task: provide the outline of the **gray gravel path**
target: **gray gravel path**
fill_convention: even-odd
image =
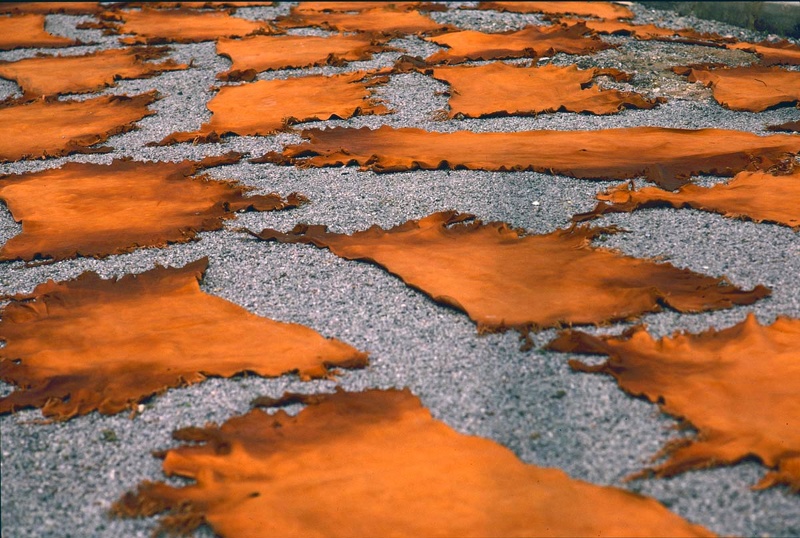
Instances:
[[[371,387],[409,387],[437,417],[462,432],[483,436],[507,446],[526,462],[561,468],[575,478],[622,487],[653,496],[681,515],[725,535],[800,536],[800,497],[780,488],[755,493],[748,488],[766,471],[756,461],[664,479],[623,482],[624,477],[642,468],[664,443],[676,436],[674,421],[647,402],[624,395],[610,378],[570,372],[564,355],[537,349],[555,335],[551,330],[534,335],[535,350],[522,353],[516,333],[479,336],[465,315],[437,304],[375,266],[345,261],[312,246],[260,243],[231,230],[236,227],[289,229],[298,222],[327,224],[335,231],[352,232],[372,225],[391,226],[441,210],[454,209],[541,233],[567,226],[572,214],[593,208],[593,194],[617,182],[593,182],[533,173],[442,171],[378,175],[349,169],[307,170],[244,162],[210,170],[214,177],[235,179],[264,193],[302,191],[313,203],[292,211],[242,214],[223,231],[201,234],[196,242],[95,260],[82,258],[28,269],[21,263],[0,263],[0,294],[28,292],[46,279],[65,280],[91,269],[106,277],[145,271],[157,264],[179,266],[206,255],[211,262],[202,288],[265,317],[304,324],[370,353],[371,363],[366,370],[346,372],[337,382],[350,391]],[[40,424],[38,410],[0,417],[2,444],[2,536],[148,536],[155,520],[117,520],[106,516],[111,503],[143,480],[161,480],[160,463],[149,452],[175,446],[169,435],[175,428],[217,422],[247,411],[253,397],[290,391],[333,391],[334,381],[303,382],[291,376],[269,380],[252,377],[208,381],[186,389],[172,390],[146,403],[139,417],[90,415],[59,424]],[[747,53],[608,37],[622,47],[586,57],[554,56],[550,62],[618,67],[636,74],[630,86],[650,96],[666,95],[670,102],[650,111],[625,111],[609,118],[563,113],[532,117],[436,122],[435,112],[447,106],[442,84],[419,74],[398,75],[377,92],[395,111],[395,115],[313,123],[304,126],[414,126],[436,131],[469,130],[590,129],[642,125],[688,128],[717,127],[764,133],[764,125],[799,119],[800,111],[790,107],[755,114],[726,111],[712,100],[708,91],[662,71],[667,65],[715,60],[737,65],[755,59]],[[800,317],[800,237],[785,227],[732,220],[699,211],[658,209],[603,217],[601,224],[618,224],[631,232],[605,238],[605,245],[639,257],[665,257],[678,266],[713,275],[726,275],[739,287],[770,286],[773,296],[754,305],[701,315],[655,314],[642,317],[655,335],[733,325],[753,311],[763,323],[782,315]],[[122,81],[102,94],[132,94],[156,88],[164,97],[152,107],[158,113],[139,122],[139,130],[110,138],[114,153],[2,164],[0,174],[42,170],[74,161],[106,163],[115,157],[170,161],[200,158],[236,150],[258,156],[299,140],[295,135],[229,138],[218,144],[144,147],[173,132],[195,129],[210,116],[205,108],[216,73],[227,69],[231,62],[215,55],[214,43],[173,46],[172,59],[195,63],[192,69],[138,81]],[[455,9],[432,17],[465,28],[498,31],[541,20],[534,16]],[[88,17],[48,15],[48,30],[99,44],[59,51],[69,55],[118,46],[115,38],[74,26]],[[639,20],[757,39],[766,37],[725,25],[632,6]],[[390,66],[400,53],[388,53],[346,66],[266,73],[264,79]],[[438,48],[414,37],[393,42],[410,54],[427,56]],[[0,204],[0,244],[20,231],[7,209]],[[275,8],[242,8],[237,15],[248,18],[272,17],[289,10],[285,3]],[[13,60],[48,51],[32,49],[0,53],[0,60]],[[0,99],[15,93],[15,85],[0,80]],[[620,333],[625,323],[595,330]],[[0,384],[0,394],[8,394],[12,387]]]

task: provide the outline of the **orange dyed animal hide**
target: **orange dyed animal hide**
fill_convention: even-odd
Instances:
[[[558,1],[530,1],[528,2],[479,2],[477,9],[503,11],[518,13],[544,13],[550,15],[560,15],[567,14],[604,19],[629,19],[635,16],[627,7],[616,4],[604,2]]]
[[[324,248],[345,259],[371,262],[398,276],[411,287],[421,290],[435,300],[463,311],[483,330],[540,328],[577,324],[595,324],[635,317],[646,312],[658,311],[663,304],[681,312],[696,312],[726,308],[736,304],[749,304],[769,294],[769,290],[760,286],[749,292],[725,283],[724,279],[705,276],[672,266],[626,256],[589,245],[592,237],[614,230],[582,228],[558,231],[544,235],[525,236],[503,223],[467,223],[473,216],[451,212],[441,212],[385,230],[376,226],[350,236],[328,232],[325,227],[300,225],[287,234],[268,229],[254,235],[261,240],[310,244]]]
[[[378,34],[393,35],[418,34],[443,31],[449,27],[437,23],[431,18],[416,11],[403,11],[386,7],[366,10],[355,13],[308,11],[295,12],[288,16],[276,18],[276,25],[280,28],[318,27],[329,30],[343,32],[369,32]]]
[[[325,65],[340,65],[346,62],[370,60],[374,54],[398,50],[386,45],[386,39],[363,35],[334,35],[325,37],[284,35],[278,36],[256,36],[238,40],[221,38],[217,44],[217,53],[232,60],[233,64],[230,71],[216,76],[222,80],[254,80],[257,73],[265,71],[292,68],[301,68]]]
[[[41,14],[61,13],[74,15],[93,14],[102,10],[104,7],[97,2],[80,2],[74,1],[66,2],[62,1],[54,2],[41,2],[37,1],[19,2],[4,2],[0,3],[0,13],[10,13]]]
[[[24,14],[11,16],[0,16],[0,51],[21,48],[51,48],[68,47],[82,44],[80,41],[53,35],[45,31],[45,14]]]
[[[759,222],[765,221],[780,224],[800,230],[800,168],[792,174],[778,176],[763,172],[742,172],[735,176],[728,184],[718,184],[708,188],[690,184],[682,187],[676,192],[670,192],[649,186],[635,191],[628,183],[596,197],[601,201],[593,211],[574,216],[574,221],[585,221],[607,213],[629,212],[642,208],[658,207],[691,208],[723,214],[727,217],[742,218]]]
[[[0,379],[17,387],[16,391],[0,400],[0,414],[28,407],[41,408],[43,414],[59,421],[96,411],[109,415],[133,408],[141,401],[167,389],[199,383],[207,376],[229,377],[245,372],[272,377],[296,371],[304,379],[325,377],[330,367],[365,367],[366,355],[339,341],[325,338],[308,327],[261,318],[230,302],[201,292],[199,285],[207,266],[206,258],[179,269],[160,267],[138,275],[127,275],[118,279],[104,280],[90,271],[69,282],[40,284],[31,295],[19,296],[3,309],[0,330],[6,346],[0,349]]]
[[[368,79],[368,74],[362,71],[331,76],[312,76],[262,81],[236,86],[224,86],[207,106],[213,115],[211,121],[205,124],[197,131],[172,134],[161,141],[160,145],[184,142],[216,142],[223,136],[230,134],[249,136],[274,134],[285,129],[287,125],[315,120],[346,119],[357,115],[388,114],[389,110],[372,98],[372,86],[386,82],[386,77]]]
[[[673,67],[673,72],[688,77],[689,82],[700,82],[711,89],[715,100],[726,108],[739,111],[760,112],[779,105],[790,105],[800,102],[800,72],[790,71],[775,67],[752,66],[718,69],[710,69],[703,66]]]
[[[256,34],[272,33],[269,24],[261,21],[251,21],[220,12],[199,12],[193,9],[161,10],[144,8],[138,11],[119,11],[109,12],[104,27],[108,33],[123,34],[135,34],[135,37],[121,38],[120,43],[131,45],[140,44],[185,43],[213,41],[221,37],[240,37]]]
[[[762,64],[767,66],[778,65],[800,65],[800,46],[783,39],[782,41],[764,41],[757,43],[738,42],[727,45],[727,48],[732,49],[741,50],[754,53],[760,58]]]
[[[434,4],[422,2],[395,2],[377,1],[373,2],[367,1],[354,1],[348,2],[326,1],[324,2],[300,2],[291,8],[291,13],[344,12],[359,12],[379,8],[386,8],[388,3],[391,5],[391,9],[401,11],[444,11],[448,8],[441,4]]]
[[[168,60],[161,63],[154,63],[146,61],[163,57],[167,49],[146,48],[144,49],[112,49],[82,56],[46,56],[29,58],[13,62],[0,62],[0,77],[14,81],[21,86],[24,94],[22,100],[30,100],[39,97],[59,94],[92,92],[114,84],[119,79],[149,78],[162,72],[187,69],[188,65]]]
[[[4,162],[30,158],[56,157],[77,153],[107,153],[111,148],[89,147],[104,141],[110,136],[132,130],[136,121],[153,114],[147,107],[157,99],[158,94],[154,91],[131,97],[114,95],[79,101],[60,101],[42,100],[0,108],[0,162]]]
[[[584,25],[577,25],[567,27],[558,25],[546,27],[529,26],[520,30],[502,33],[485,33],[471,30],[454,32],[425,39],[448,48],[434,54],[426,59],[427,64],[457,64],[472,60],[485,60],[523,58],[533,58],[551,55],[557,52],[572,54],[589,54],[614,47],[593,36],[587,36],[590,32]]]
[[[199,443],[168,450],[163,465],[164,474],[192,479],[195,483],[184,488],[149,482],[140,485],[137,493],[128,493],[111,509],[118,515],[133,517],[173,511],[162,519],[161,532],[188,532],[206,522],[222,537],[255,536],[462,536],[712,536],[707,530],[682,519],[654,500],[613,487],[603,487],[572,479],[561,471],[524,464],[508,449],[488,440],[459,433],[434,418],[407,389],[309,396],[287,395],[282,399],[257,401],[258,405],[277,405],[299,401],[310,405],[294,417],[280,411],[272,415],[257,409],[229,420],[221,427],[187,428],[174,432],[175,439]],[[342,500],[347,499],[348,509],[342,510]]]
[[[6,203],[13,217],[22,224],[22,233],[10,239],[0,250],[0,260],[31,260],[42,258],[58,260],[81,256],[103,257],[148,247],[162,247],[170,243],[181,243],[193,240],[198,232],[222,229],[223,220],[234,218],[237,211],[251,210],[266,211],[298,206],[306,199],[293,193],[286,201],[276,194],[261,196],[244,196],[245,188],[232,182],[215,181],[204,176],[192,177],[199,169],[238,162],[239,154],[223,157],[212,157],[199,162],[143,162],[116,160],[110,165],[69,163],[57,169],[0,178],[0,199]]]
[[[470,132],[437,133],[414,128],[393,128],[385,126],[376,130],[341,128],[306,130],[302,134],[309,142],[286,146],[281,154],[270,153],[253,162],[273,162],[310,167],[360,165],[362,169],[378,172],[396,172],[420,169],[468,169],[498,171],[515,171],[530,170],[587,179],[627,179],[641,175],[667,189],[679,188],[691,175],[704,174],[731,176],[743,170],[758,167],[765,169],[785,161],[800,150],[800,137],[789,135],[758,136],[747,132],[716,129],[689,130],[643,127],[582,131]]]
[[[766,127],[766,130],[775,132],[779,132],[783,131],[788,132],[796,132],[800,131],[800,120],[796,121],[791,121],[783,123],[784,124],[773,125]]]
[[[661,27],[651,24],[640,25],[616,20],[588,20],[569,18],[558,18],[560,23],[568,25],[581,25],[598,34],[611,35],[621,35],[632,36],[640,40],[651,40],[687,44],[691,44],[723,48],[731,39],[712,33],[702,33],[690,28],[674,29]]]
[[[510,115],[532,115],[544,112],[562,111],[598,114],[614,114],[625,108],[651,109],[661,102],[666,102],[664,98],[648,99],[636,93],[602,89],[590,83],[597,76],[608,75],[620,80],[628,79],[626,74],[617,70],[588,69],[580,70],[575,66],[561,67],[550,65],[539,67],[520,67],[498,62],[481,66],[451,66],[432,69],[432,76],[451,85],[450,110],[450,118],[460,115],[473,118]]]
[[[573,353],[597,353],[610,356],[608,361],[598,366],[589,366],[573,359],[569,364],[578,371],[605,373],[613,376],[625,392],[659,403],[665,412],[686,419],[699,431],[695,439],[667,448],[668,460],[652,470],[658,476],[670,476],[692,469],[731,464],[755,455],[767,466],[778,471],[767,475],[757,487],[768,487],[778,483],[786,483],[796,491],[800,490],[800,381],[800,320],[780,317],[771,325],[762,327],[751,313],[746,320],[730,328],[718,331],[713,329],[700,334],[678,334],[655,341],[641,326],[623,337],[598,337],[570,331],[564,333],[549,345],[550,349]]]

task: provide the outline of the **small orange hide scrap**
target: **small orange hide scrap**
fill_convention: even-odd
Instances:
[[[624,6],[607,2],[556,1],[531,1],[527,2],[480,2],[476,9],[503,11],[519,13],[545,13],[551,15],[558,15],[567,14],[604,19],[629,19],[634,17],[634,13]]]
[[[96,411],[109,415],[133,408],[142,400],[171,388],[202,382],[206,376],[230,377],[245,372],[271,377],[296,371],[304,379],[325,377],[330,367],[365,367],[366,355],[337,340],[329,339],[302,325],[279,322],[257,316],[232,303],[202,292],[199,285],[208,263],[204,258],[179,269],[159,267],[141,274],[103,281],[96,273],[86,272],[74,280],[58,283],[51,281],[37,286],[31,295],[18,296],[3,309],[0,330],[6,346],[0,349],[0,379],[17,387],[14,393],[0,399],[0,414],[23,408],[40,408],[45,416],[62,420]]]
[[[575,221],[584,221],[606,213],[629,212],[642,208],[655,207],[691,208],[723,214],[727,217],[743,218],[759,222],[765,221],[780,224],[800,230],[800,168],[792,174],[778,176],[763,172],[741,172],[726,184],[718,184],[708,188],[690,184],[683,186],[676,193],[652,187],[645,187],[635,191],[628,183],[596,197],[601,201],[593,211],[574,216]]]
[[[294,194],[286,201],[275,194],[248,197],[244,195],[246,189],[232,182],[214,181],[204,176],[192,177],[199,169],[238,162],[239,154],[228,157],[212,157],[199,162],[143,162],[116,160],[110,165],[69,163],[60,168],[0,178],[0,199],[6,203],[13,217],[22,224],[22,233],[10,239],[0,250],[0,260],[32,260],[45,257],[58,260],[81,256],[103,257],[147,247],[162,247],[170,243],[181,243],[193,240],[198,232],[221,229],[223,220],[234,218],[236,211],[251,210],[265,211],[295,207],[306,199]]]
[[[643,313],[660,310],[661,304],[681,312],[696,312],[726,308],[736,304],[750,304],[770,293],[762,286],[746,292],[718,278],[706,276],[665,264],[625,256],[609,250],[591,247],[592,237],[614,230],[583,228],[556,231],[549,234],[527,236],[503,223],[464,223],[474,216],[452,212],[439,212],[417,221],[413,220],[388,230],[376,227],[349,235],[328,232],[326,227],[300,225],[287,234],[268,229],[254,235],[261,240],[310,244],[324,248],[345,259],[371,262],[398,276],[410,286],[431,296],[434,300],[464,311],[483,330],[538,328],[577,324],[595,324],[635,317]]]
[[[222,136],[233,134],[245,136],[270,135],[285,129],[288,124],[335,118],[346,119],[357,115],[388,114],[389,110],[372,98],[371,87],[386,81],[385,77],[368,79],[368,73],[362,71],[330,76],[312,76],[262,81],[236,86],[224,86],[207,106],[213,114],[211,121],[205,124],[197,131],[172,134],[161,141],[161,145],[183,142],[216,142]]]
[[[783,482],[800,492],[800,336],[800,320],[780,317],[772,325],[762,326],[751,313],[746,320],[730,328],[718,331],[713,329],[700,334],[678,334],[655,341],[641,326],[623,337],[597,337],[568,330],[549,345],[550,349],[574,353],[596,353],[610,356],[606,363],[595,367],[571,360],[571,367],[580,371],[605,373],[613,376],[626,392],[659,403],[665,412],[686,419],[698,430],[697,437],[681,445],[667,447],[668,460],[653,470],[657,476],[671,476],[688,470],[735,463],[750,456],[756,456],[767,466],[778,471],[766,475],[759,488]]]
[[[571,54],[589,54],[613,47],[594,36],[587,36],[590,32],[584,25],[577,25],[566,27],[556,25],[543,27],[539,26],[529,26],[517,31],[502,33],[485,33],[471,30],[454,32],[425,39],[448,48],[434,54],[426,59],[427,64],[455,64],[473,60],[483,60],[543,57],[559,52]]]
[[[165,71],[170,71],[187,69],[188,65],[168,60],[161,63],[154,63],[147,61],[163,57],[167,49],[147,48],[143,49],[113,49],[80,56],[39,56],[12,62],[0,62],[0,77],[14,81],[21,86],[24,94],[22,99],[33,99],[39,97],[60,94],[92,92],[114,84],[119,79],[148,78]]]
[[[253,162],[274,162],[318,167],[357,164],[364,170],[379,172],[395,172],[422,169],[466,169],[500,171],[530,170],[587,179],[626,179],[643,176],[665,188],[674,189],[685,183],[691,175],[704,174],[730,176],[757,165],[765,169],[785,161],[800,150],[800,137],[789,135],[758,136],[748,132],[717,129],[688,130],[651,127],[642,127],[581,131],[563,131],[481,132],[461,131],[450,133],[431,132],[415,128],[393,128],[385,126],[375,130],[343,128],[306,130],[302,133],[307,142],[286,146],[281,154],[270,153]]]
[[[176,439],[195,443],[166,451],[163,467],[165,475],[187,477],[195,483],[181,488],[147,481],[115,503],[111,511],[125,517],[148,516],[168,510],[172,512],[162,519],[161,532],[188,532],[207,522],[220,537],[381,536],[479,537],[486,536],[712,536],[710,532],[675,515],[657,501],[618,488],[598,486],[570,478],[562,471],[525,464],[506,448],[491,441],[458,433],[433,417],[407,389],[306,396],[289,394],[278,400],[258,399],[256,405],[268,406],[299,402],[310,404],[295,417],[281,411],[271,415],[259,409],[230,419],[220,427],[186,428],[173,433]]]
[[[217,53],[232,60],[233,64],[230,71],[220,74],[217,78],[223,80],[253,80],[258,72],[291,68],[301,68],[324,65],[339,65],[345,62],[369,60],[373,54],[397,50],[386,46],[386,39],[381,39],[368,35],[339,35],[326,36],[326,37],[285,35],[273,36],[255,36],[238,40],[221,38],[217,43]]]
[[[790,71],[775,67],[756,66],[710,69],[703,66],[677,67],[671,69],[677,74],[688,76],[689,82],[700,82],[711,89],[715,100],[726,108],[739,111],[760,112],[779,105],[791,105],[800,102],[800,72]]]
[[[270,28],[267,22],[245,20],[223,12],[199,12],[193,9],[161,10],[144,8],[138,11],[121,11],[109,12],[112,21],[122,21],[121,25],[110,22],[104,23],[108,31],[121,34],[135,34],[133,38],[121,38],[120,42],[126,44],[155,44],[171,42],[186,43],[216,40],[221,37],[240,37],[261,33],[270,33]]]
[[[11,16],[0,16],[0,51],[21,48],[51,48],[75,46],[82,43],[72,39],[53,35],[45,31],[45,14],[24,14]]]
[[[648,99],[636,93],[601,89],[595,85],[590,85],[595,76],[610,75],[617,79],[627,79],[627,74],[617,70],[588,69],[580,70],[575,66],[561,67],[550,65],[539,67],[520,67],[497,62],[481,66],[449,66],[432,69],[432,76],[451,85],[451,96],[448,100],[451,118],[460,115],[473,118],[502,115],[533,115],[537,113],[563,111],[598,114],[614,114],[625,108],[651,109],[665,99]]]
[[[39,100],[25,104],[4,107],[0,106],[0,162],[4,162],[30,158],[56,157],[77,153],[98,153],[109,152],[109,148],[90,148],[95,144],[106,141],[110,136],[131,130],[135,122],[154,113],[147,107],[158,98],[155,91],[132,97],[115,95],[106,96],[80,101]]]
[[[356,13],[329,12],[317,11],[297,11],[286,17],[277,19],[277,26],[281,28],[316,27],[342,32],[368,32],[393,35],[412,34],[441,31],[447,28],[417,11],[405,11],[387,7],[364,10]]]
[[[738,42],[727,45],[727,48],[732,49],[741,50],[754,53],[760,57],[762,64],[767,66],[776,65],[800,65],[800,46],[785,40],[779,41],[764,41],[757,43]]]

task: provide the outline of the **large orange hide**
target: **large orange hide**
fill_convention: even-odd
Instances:
[[[519,13],[544,13],[550,15],[561,15],[566,14],[605,19],[629,19],[635,16],[628,8],[617,4],[606,2],[554,1],[528,1],[526,2],[479,2],[477,9],[503,11]]]
[[[45,14],[24,14],[11,16],[0,16],[0,51],[21,48],[51,48],[75,46],[82,43],[72,39],[53,35],[45,31]]]
[[[62,1],[52,2],[44,2],[34,1],[20,2],[12,1],[0,3],[0,13],[11,13],[42,14],[59,13],[79,15],[84,14],[93,14],[102,10],[104,7],[97,2],[82,2],[74,1],[66,2]]]
[[[501,33],[485,33],[471,30],[454,32],[425,39],[448,48],[434,54],[426,59],[427,64],[457,64],[465,61],[522,58],[533,58],[551,55],[557,52],[572,54],[589,54],[613,47],[594,36],[587,36],[590,32],[584,25],[576,25],[567,27],[556,25],[547,27],[529,26],[517,31]]]
[[[772,325],[762,326],[751,313],[745,321],[725,330],[712,329],[700,334],[678,334],[655,341],[641,326],[623,337],[598,337],[576,332],[566,332],[548,346],[553,350],[577,353],[597,353],[610,356],[608,361],[598,366],[589,366],[577,361],[569,362],[578,371],[606,373],[613,376],[626,392],[659,403],[665,412],[685,419],[698,430],[696,438],[667,447],[668,460],[653,470],[657,476],[669,476],[688,470],[731,464],[754,455],[775,471],[768,474],[758,487],[785,483],[800,492],[800,331],[800,320],[780,317]]]
[[[205,124],[197,131],[171,134],[159,143],[163,145],[181,142],[213,142],[227,134],[248,135],[270,135],[285,129],[288,124],[335,118],[346,119],[356,115],[387,114],[389,110],[372,98],[371,86],[387,81],[385,77],[369,79],[364,71],[331,76],[312,76],[262,81],[236,86],[224,86],[207,106],[212,113],[211,121]]]
[[[241,37],[249,35],[271,32],[269,24],[262,21],[251,21],[222,12],[199,12],[193,9],[163,10],[145,8],[135,11],[115,11],[108,14],[109,20],[103,25],[110,32],[122,34],[134,34],[135,37],[119,39],[123,44],[155,44],[171,42],[186,43],[216,40],[221,37]]]
[[[687,76],[690,82],[700,82],[711,89],[715,100],[727,109],[741,111],[760,112],[779,105],[791,105],[800,102],[800,72],[792,71],[775,67],[764,67],[758,65],[719,69],[711,69],[703,67],[673,67],[674,72]]]
[[[451,212],[442,212],[386,230],[376,227],[349,235],[331,233],[323,226],[300,225],[287,234],[268,229],[254,235],[260,239],[291,243],[305,243],[324,248],[345,259],[371,262],[398,276],[411,287],[421,290],[435,300],[466,312],[481,330],[540,328],[577,324],[596,324],[634,317],[646,312],[657,311],[664,304],[681,312],[697,312],[730,307],[735,304],[749,304],[770,293],[762,286],[746,292],[719,278],[706,276],[665,264],[624,256],[616,252],[591,246],[590,239],[609,230],[584,228],[557,231],[549,234],[527,236],[503,223],[467,223],[473,216]]]
[[[575,66],[562,67],[551,65],[539,67],[523,67],[497,62],[480,66],[450,66],[433,68],[432,76],[451,85],[449,102],[451,118],[460,115],[473,118],[503,115],[532,115],[545,112],[565,111],[598,114],[614,114],[625,108],[651,109],[664,99],[648,99],[636,93],[601,89],[596,85],[590,85],[594,78],[601,75],[609,75],[621,80],[628,78],[622,71],[594,69],[580,70]]]
[[[675,29],[660,27],[653,24],[637,24],[616,20],[588,20],[565,17],[558,19],[560,23],[568,25],[579,25],[599,34],[612,35],[629,35],[641,40],[652,40],[717,47],[722,48],[725,43],[733,40],[713,33],[702,33],[690,28]]]
[[[643,208],[656,207],[691,208],[723,214],[727,217],[748,219],[758,222],[771,222],[791,227],[800,231],[800,169],[789,175],[775,175],[765,172],[741,172],[726,184],[718,184],[708,188],[690,184],[682,187],[675,193],[652,187],[646,187],[636,190],[627,184],[618,187],[608,192],[599,194],[597,198],[602,201],[590,212],[574,216],[574,220],[579,221],[587,220],[606,213],[628,212]]]
[[[275,194],[264,196],[244,196],[244,188],[232,182],[214,181],[204,176],[192,177],[199,169],[236,162],[239,156],[234,155],[230,158],[209,158],[199,162],[143,162],[116,160],[110,165],[69,163],[60,168],[0,178],[0,200],[5,202],[15,220],[22,223],[22,233],[10,239],[0,250],[0,260],[48,258],[58,260],[79,256],[103,257],[137,249],[191,241],[198,232],[220,229],[224,220],[234,218],[236,212],[251,209],[262,211],[295,207],[305,199],[296,195],[285,201]]]
[[[205,258],[179,269],[159,267],[141,274],[103,281],[96,273],[86,272],[73,281],[41,284],[28,296],[18,296],[1,312],[0,333],[6,344],[0,351],[0,379],[16,386],[16,391],[0,399],[0,414],[28,407],[41,408],[44,415],[61,421],[96,410],[111,415],[136,406],[142,400],[170,388],[199,383],[207,376],[229,377],[245,372],[271,377],[296,371],[303,379],[326,376],[330,367],[364,367],[366,355],[337,340],[329,339],[302,325],[279,322],[257,316],[230,302],[204,293],[198,286],[208,264]]]
[[[162,531],[187,532],[205,522],[222,537],[393,536],[470,537],[493,536],[711,536],[710,532],[673,514],[656,501],[616,488],[598,486],[572,479],[559,470],[524,464],[509,450],[489,440],[458,433],[434,418],[408,390],[371,390],[366,392],[311,396],[288,395],[282,400],[261,400],[260,406],[298,401],[310,404],[295,417],[280,411],[272,415],[257,409],[229,420],[220,427],[188,428],[174,432],[176,439],[198,443],[168,450],[163,465],[164,474],[189,478],[195,482],[182,488],[146,481],[115,504],[112,511],[125,516],[151,515],[171,509],[162,521]]]
[[[732,43],[725,46],[730,49],[741,50],[754,53],[759,57],[762,64],[767,66],[776,65],[800,65],[800,46],[785,40],[779,41],[764,41],[756,43],[740,42]]]
[[[437,32],[447,29],[447,26],[437,23],[431,18],[416,11],[398,10],[388,6],[383,8],[366,9],[357,13],[350,13],[315,11],[296,11],[286,17],[277,19],[277,27],[282,28],[317,27],[342,32],[368,32],[392,35],[417,34],[432,32]]]
[[[154,113],[147,107],[157,99],[156,91],[131,97],[115,95],[105,96],[79,101],[38,100],[34,102],[4,107],[0,106],[0,162],[31,158],[57,157],[77,153],[100,153],[110,151],[110,148],[95,148],[89,147],[106,140],[110,136],[131,130],[135,122]]]
[[[392,10],[407,11],[420,10],[435,11],[443,11],[447,7],[440,4],[434,4],[422,2],[397,2],[375,1],[325,1],[321,2],[300,2],[291,8],[291,13],[322,12],[359,12],[379,8],[385,8],[390,5]]]
[[[12,62],[0,62],[0,77],[15,81],[23,89],[23,99],[31,99],[39,97],[60,94],[92,92],[114,84],[119,79],[148,78],[165,71],[183,70],[189,67],[185,64],[178,64],[171,60],[158,63],[147,61],[163,57],[167,49],[145,48],[147,49],[113,49],[80,56],[39,56]]]
[[[468,169],[498,171],[530,170],[587,179],[626,179],[643,176],[665,188],[674,189],[685,183],[691,175],[706,174],[729,176],[756,166],[765,169],[788,160],[800,150],[800,137],[789,135],[758,136],[748,132],[714,129],[691,130],[643,127],[580,131],[470,132],[437,133],[415,128],[395,128],[384,126],[376,130],[343,128],[313,129],[302,132],[309,141],[285,147],[282,154],[268,154],[254,162],[276,162],[318,167],[357,164],[364,170],[379,172],[395,172],[422,169]]]
[[[231,70],[216,77],[223,80],[253,80],[258,72],[291,68],[300,68],[324,65],[338,65],[344,62],[370,60],[373,54],[397,50],[385,45],[386,39],[368,35],[303,36],[288,35],[272,36],[255,36],[238,40],[221,38],[217,43],[217,53],[232,60],[233,64]]]

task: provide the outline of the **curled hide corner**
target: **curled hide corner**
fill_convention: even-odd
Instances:
[[[434,299],[466,312],[483,332],[515,328],[521,331],[575,324],[598,324],[635,317],[667,306],[681,312],[696,312],[726,308],[739,304],[750,304],[770,293],[761,285],[750,291],[740,289],[721,278],[702,275],[666,264],[630,257],[591,245],[591,239],[601,233],[610,233],[616,230],[604,228],[575,227],[542,235],[529,235],[502,222],[484,223],[470,215],[451,211],[437,213],[385,230],[377,226],[348,235],[329,232],[324,225],[299,225],[286,234],[272,229],[249,233],[260,240],[308,244],[327,249],[339,257],[376,264]]]
[[[222,537],[269,535],[280,536],[578,536],[601,535],[626,536],[713,536],[708,530],[683,520],[652,499],[612,487],[597,486],[570,478],[562,471],[524,464],[509,450],[489,440],[459,433],[434,418],[408,390],[371,390],[353,394],[339,389],[335,394],[289,395],[276,399],[261,398],[256,404],[261,408],[299,403],[307,406],[294,417],[281,410],[271,415],[259,409],[231,418],[221,426],[178,430],[177,439],[196,443],[167,450],[162,467],[165,475],[187,477],[195,482],[184,487],[173,487],[161,482],[145,482],[113,504],[112,513],[126,518],[163,514],[158,532],[189,532],[205,522]],[[348,510],[341,510],[342,499],[348,499]]]
[[[722,330],[710,329],[700,334],[680,333],[656,340],[641,326],[620,337],[598,337],[575,331],[566,331],[548,345],[549,349],[568,353],[608,355],[608,360],[597,366],[589,366],[577,360],[569,361],[572,368],[579,371],[612,375],[625,392],[658,403],[665,413],[684,419],[697,429],[697,435],[691,439],[665,447],[666,461],[642,473],[666,477],[689,470],[736,463],[753,455],[771,470],[756,487],[761,488],[784,484],[800,492],[800,467],[797,456],[800,451],[800,402],[796,396],[800,391],[800,320],[780,316],[772,325],[761,325],[751,313],[743,322]]]
[[[29,295],[11,297],[12,302],[3,308],[0,331],[6,344],[0,351],[0,379],[15,386],[13,393],[0,399],[0,415],[24,408],[40,408],[46,417],[59,421],[96,411],[110,415],[135,407],[138,403],[165,390],[202,382],[207,376],[230,377],[244,373],[272,377],[293,373],[304,379],[328,377],[331,368],[359,368],[367,365],[367,355],[336,339],[326,338],[306,326],[259,317],[226,300],[202,292],[199,285],[209,261],[204,258],[180,268],[157,267],[147,272],[106,280],[89,271],[71,281],[42,283]],[[52,351],[51,341],[59,341],[58,353]]]

